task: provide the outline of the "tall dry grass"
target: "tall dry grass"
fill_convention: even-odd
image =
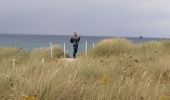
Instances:
[[[95,48],[90,51],[89,55],[92,56],[96,57],[100,56],[104,57],[103,56],[107,57],[113,55],[118,55],[122,53],[126,52],[126,53],[130,51],[130,49],[134,46],[132,46],[133,44],[129,41],[125,39],[117,38],[115,39],[107,39],[100,42],[98,44]]]
[[[170,55],[170,41],[151,42],[142,44],[134,44],[124,39],[109,39],[111,40],[106,40],[98,44],[97,47],[90,51],[88,55],[81,57],[77,60],[70,62],[66,60],[60,60],[50,59],[42,65],[41,60],[42,57],[47,57],[49,56],[41,56],[37,53],[25,53],[28,54],[22,58],[27,61],[22,63],[18,64],[14,67],[8,64],[8,58],[2,61],[7,63],[0,63],[0,69],[2,69],[0,76],[0,99],[22,100],[28,96],[34,97],[38,100],[159,100],[169,98],[170,94],[170,61],[169,63]],[[18,57],[22,57],[22,53],[14,53]],[[2,55],[3,53],[1,50],[0,52]],[[11,52],[12,50],[8,50]],[[40,59],[38,63],[39,57]]]

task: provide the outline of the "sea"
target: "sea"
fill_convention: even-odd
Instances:
[[[30,51],[34,49],[41,48],[46,48],[50,47],[50,43],[54,44],[53,45],[57,44],[61,46],[61,48],[64,48],[64,44],[65,42],[66,52],[71,55],[73,51],[73,48],[71,43],[70,42],[70,38],[73,36],[57,35],[32,35],[10,34],[0,34],[0,47],[15,47],[24,49],[28,51]],[[86,41],[87,43],[87,49],[91,49],[94,46],[100,41],[104,39],[110,38],[114,38],[116,37],[99,36],[81,36],[81,40],[79,46],[79,50],[78,52],[79,54],[85,52],[86,50]],[[151,41],[156,41],[163,40],[163,38],[153,38],[129,37],[122,37],[135,43],[141,43]]]

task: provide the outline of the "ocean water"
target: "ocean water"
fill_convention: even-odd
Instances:
[[[71,55],[73,51],[72,45],[69,41],[71,37],[72,36],[68,36],[50,35],[14,35],[4,34],[0,34],[0,47],[14,47],[21,48],[25,49],[29,51],[36,48],[45,48],[50,46],[50,42],[52,42],[52,44],[57,44],[61,46],[63,48],[64,43],[66,44],[66,48],[67,52]],[[88,49],[89,49],[93,47],[93,43],[96,44],[103,39],[109,38],[113,38],[114,37],[110,37],[94,36],[81,36],[81,40],[79,46],[79,53],[85,52],[85,41],[87,41],[88,45]],[[145,42],[158,40],[162,40],[162,38],[144,38],[126,37],[126,39],[130,40],[136,43],[141,43]]]

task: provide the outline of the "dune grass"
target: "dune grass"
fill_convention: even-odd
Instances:
[[[88,52],[88,55],[84,55],[77,60],[76,61],[68,62],[64,60],[59,60],[63,55],[63,51],[58,47],[54,50],[56,53],[55,59],[51,59],[49,55],[49,49],[38,50],[34,50],[29,53],[24,51],[16,48],[1,48],[0,51],[0,100],[27,100],[31,99],[32,100],[36,98],[36,100],[168,100],[170,95],[170,61],[169,63],[170,55],[170,41],[158,41],[140,44],[134,44],[131,42],[124,39],[110,39],[102,41],[93,49]],[[18,64],[14,67],[12,65],[10,59],[14,58],[12,57],[23,58],[18,60]],[[42,57],[46,59],[44,64],[41,63],[41,59]]]
[[[52,58],[50,48],[43,48],[37,49],[33,49],[30,53],[29,61],[33,62],[38,61],[39,63],[39,60],[44,59],[47,63],[47,61],[56,60],[59,58],[63,58],[64,56],[64,52],[62,48],[58,45],[53,45],[52,48],[53,53],[53,57]],[[66,55],[68,57],[69,57],[67,53]]]

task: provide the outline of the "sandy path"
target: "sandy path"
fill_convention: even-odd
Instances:
[[[77,61],[79,59],[67,58],[62,58],[61,61],[65,61],[70,62]]]

